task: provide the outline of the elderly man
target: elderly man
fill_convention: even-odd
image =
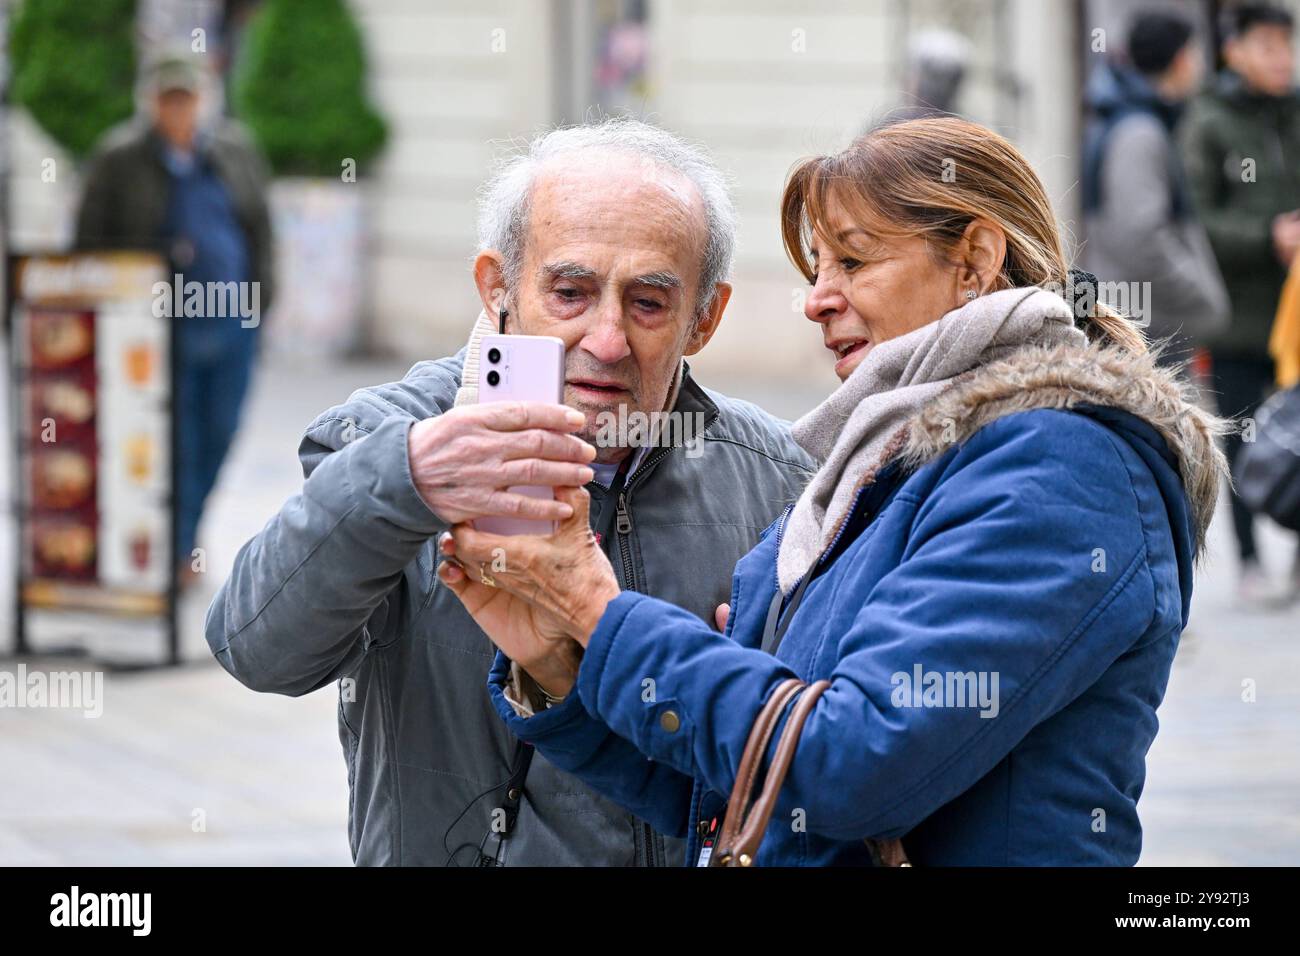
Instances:
[[[351,788],[349,840],[357,864],[500,865],[660,865],[680,863],[683,847],[556,768],[509,735],[494,712],[485,687],[494,647],[435,576],[437,535],[466,518],[507,514],[553,519],[569,515],[568,505],[513,495],[508,487],[527,483],[587,485],[597,528],[625,587],[665,598],[710,620],[730,594],[732,567],[810,477],[813,464],[791,441],[787,426],[754,406],[700,387],[682,357],[701,350],[717,328],[728,300],[735,221],[723,178],[702,154],[663,130],[627,120],[549,132],[504,164],[483,193],[474,277],[484,306],[468,345],[455,356],[417,364],[401,382],[362,390],[312,423],[300,448],[305,486],[243,550],[208,614],[207,640],[222,665],[251,689],[299,695],[339,682],[339,731]],[[566,345],[565,403],[586,417],[580,430],[562,405],[474,404],[479,338],[500,320],[514,333],[558,336]],[[689,444],[631,440],[608,424],[665,412],[703,427]],[[547,696],[535,686],[520,691],[532,707],[547,707]]]

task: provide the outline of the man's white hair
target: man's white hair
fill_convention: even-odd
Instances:
[[[495,249],[502,254],[506,289],[512,294],[518,289],[528,232],[532,188],[539,170],[556,157],[577,153],[599,154],[624,153],[683,176],[693,183],[701,196],[707,226],[696,311],[697,318],[712,305],[716,284],[729,279],[735,247],[736,218],[727,179],[704,150],[663,129],[635,119],[615,117],[593,124],[554,129],[540,135],[501,159],[479,194],[478,231],[479,250]]]

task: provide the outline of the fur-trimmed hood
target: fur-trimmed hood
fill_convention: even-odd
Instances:
[[[1196,555],[1203,554],[1207,529],[1213,514],[1221,481],[1228,473],[1228,463],[1215,440],[1229,429],[1227,423],[1198,405],[1195,388],[1155,361],[1155,354],[1135,355],[1123,349],[1094,343],[1082,348],[1063,346],[1049,348],[1030,346],[959,376],[952,385],[910,420],[897,436],[897,456],[907,469],[923,466],[994,420],[1019,412],[1045,408],[1068,409],[1082,404],[1122,409],[1147,423],[1162,437],[1178,464],[1178,471],[1191,506]]]

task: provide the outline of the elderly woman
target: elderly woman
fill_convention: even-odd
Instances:
[[[669,833],[690,834],[692,863],[721,816],[755,717],[774,690],[790,677],[831,682],[811,711],[756,862],[767,865],[855,864],[877,860],[866,840],[897,838],[919,865],[1133,864],[1142,847],[1137,805],[1168,674],[1189,610],[1193,561],[1201,551],[1224,464],[1214,442],[1220,423],[1199,409],[1175,375],[1156,366],[1139,333],[1104,307],[1077,308],[1052,211],[1042,184],[1015,147],[991,131],[955,118],[914,120],[877,129],[837,155],[807,160],[793,171],[782,201],[786,250],[812,287],[804,310],[834,354],[841,387],[795,425],[795,439],[824,464],[801,496],[736,568],[725,634],[672,604],[620,589],[587,524],[584,491],[556,489],[578,512],[551,536],[498,538],[461,525],[442,542],[440,576],[504,653],[493,673],[490,692],[513,731],[549,758]],[[519,667],[544,691],[532,697],[515,685]]]

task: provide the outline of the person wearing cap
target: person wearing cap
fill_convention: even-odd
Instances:
[[[223,117],[208,125],[201,122],[206,75],[198,60],[187,54],[164,54],[147,67],[143,79],[144,114],[106,133],[84,170],[84,187],[77,215],[75,245],[78,250],[154,250],[166,257],[170,282],[239,289],[239,301],[256,304],[256,315],[222,313],[178,316],[173,330],[179,341],[175,397],[178,469],[176,547],[183,582],[190,578],[197,529],[204,504],[236,432],[257,349],[260,317],[272,300],[272,232],[266,196],[267,169],[251,138],[236,124]]]

